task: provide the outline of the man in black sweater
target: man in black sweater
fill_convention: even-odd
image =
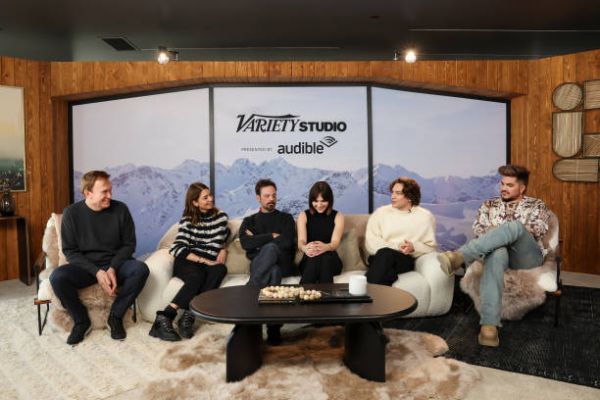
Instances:
[[[112,199],[112,185],[109,179],[110,175],[103,171],[90,171],[81,178],[81,190],[85,199],[69,206],[64,210],[61,228],[62,249],[69,263],[56,269],[49,278],[54,292],[74,320],[74,326],[67,340],[68,344],[74,345],[82,341],[91,328],[91,323],[86,309],[79,299],[78,290],[98,283],[107,294],[115,297],[107,322],[112,339],[123,340],[126,336],[122,320],[123,316],[143,288],[149,273],[146,264],[132,257],[136,244],[135,227],[127,206],[123,203]]]
[[[259,212],[245,218],[240,227],[239,234],[241,246],[246,252],[247,257],[251,260],[249,285],[262,287],[280,284],[282,277],[297,275],[298,271],[293,261],[296,247],[296,233],[294,219],[289,213],[281,212],[276,209],[277,189],[273,181],[266,179],[262,179],[257,182],[255,187],[256,197],[260,205]],[[277,344],[281,343],[280,332],[281,325],[271,325],[267,328],[269,344]]]

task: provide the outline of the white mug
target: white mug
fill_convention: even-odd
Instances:
[[[361,275],[352,275],[349,280],[349,293],[352,295],[367,295],[367,281],[365,276]]]

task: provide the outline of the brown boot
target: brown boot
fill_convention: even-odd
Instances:
[[[497,327],[494,325],[481,325],[480,334],[479,332],[478,340],[479,344],[483,346],[498,347],[499,345],[499,340]]]
[[[462,253],[458,252],[447,251],[442,253],[438,254],[437,258],[440,264],[441,269],[449,276],[453,275],[456,271],[460,269],[464,263],[464,259]]]

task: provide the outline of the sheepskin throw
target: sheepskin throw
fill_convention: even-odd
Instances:
[[[480,378],[478,371],[470,365],[439,356],[448,350],[446,342],[440,337],[425,333],[389,329],[385,331],[390,340],[387,346],[386,363],[386,383],[367,381],[350,372],[342,362],[345,330],[341,327],[301,328],[286,334],[295,338],[281,346],[264,348],[262,368],[239,382],[225,383],[225,348],[231,325],[204,325],[192,340],[173,347],[166,351],[161,360],[161,367],[165,371],[164,378],[148,384],[142,394],[145,399],[300,399],[461,399]]]

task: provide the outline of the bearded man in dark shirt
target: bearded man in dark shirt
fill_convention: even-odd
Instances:
[[[294,219],[289,213],[282,212],[276,209],[277,197],[277,188],[274,182],[268,179],[260,179],[255,186],[256,198],[260,205],[259,212],[244,218],[239,231],[240,243],[251,263],[250,268],[250,278],[247,284],[262,287],[280,284],[283,277],[299,274],[294,262],[294,258],[296,247],[296,233]],[[269,343],[274,345],[281,343],[280,330],[281,325],[268,325],[267,330]]]
[[[98,283],[109,296],[115,297],[107,322],[112,338],[116,340],[125,340],[126,334],[122,320],[123,316],[143,288],[149,273],[146,264],[133,258],[136,242],[134,222],[127,207],[124,203],[112,199],[112,185],[109,179],[110,175],[103,171],[90,171],[81,178],[81,189],[84,199],[67,207],[64,211],[61,227],[62,250],[68,262],[55,270],[49,278],[54,292],[73,319],[74,325],[67,339],[68,344],[75,345],[83,340],[92,327],[86,308],[79,299],[78,290]]]

